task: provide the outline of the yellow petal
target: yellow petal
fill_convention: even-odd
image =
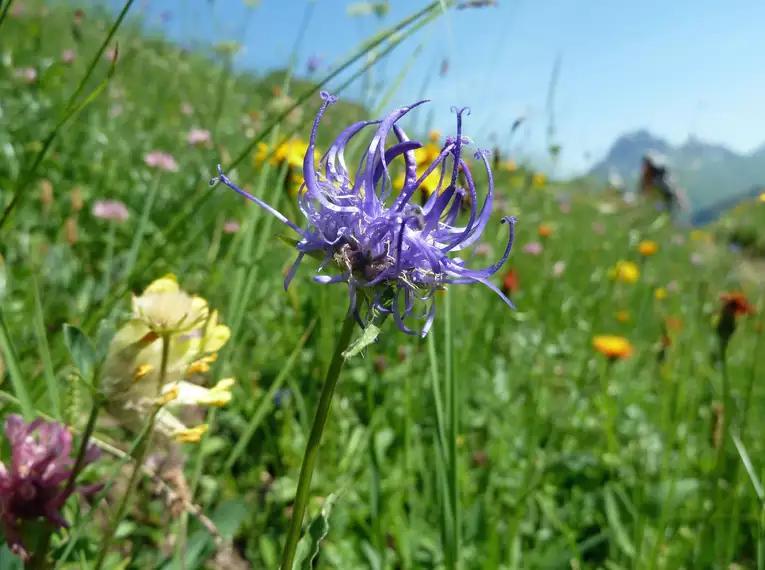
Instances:
[[[197,443],[208,429],[208,424],[201,424],[201,425],[177,431],[175,434],[175,440],[180,443]]]
[[[133,375],[133,382],[137,382],[148,375],[154,370],[154,366],[148,363],[145,363],[138,366]]]
[[[224,325],[218,325],[213,328],[208,330],[204,338],[204,344],[203,349],[205,353],[212,352],[214,353],[219,351],[228,341],[231,337],[231,329]]]
[[[174,386],[164,391],[161,397],[156,404],[163,406],[175,400],[179,397],[179,388],[176,386]]]
[[[175,275],[171,274],[168,274],[158,279],[153,282],[144,290],[143,295],[150,293],[178,292],[180,288]]]

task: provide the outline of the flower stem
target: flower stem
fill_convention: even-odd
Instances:
[[[293,510],[282,559],[281,570],[292,570],[295,555],[309,496],[310,484],[317,458],[323,430],[327,420],[334,392],[344,361],[342,354],[349,345],[355,322],[352,311],[348,312],[344,321],[327,374],[322,390],[318,406],[309,437],[301,467]]]
[[[153,438],[156,418],[161,406],[157,405],[149,419],[147,428],[141,436],[143,439],[136,451],[134,468],[121,501],[111,521],[101,544],[99,556],[93,570],[101,570],[105,561],[109,548],[114,537],[118,526],[126,511],[128,502],[134,492],[141,473],[141,469],[150,449]],[[170,350],[170,337],[167,333],[161,336],[162,348],[162,353],[158,387],[163,386],[166,377]]]

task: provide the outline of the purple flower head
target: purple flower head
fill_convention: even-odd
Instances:
[[[317,56],[310,56],[307,60],[307,70],[308,74],[312,74],[316,72],[319,67],[320,67],[322,62],[322,58]]]
[[[24,522],[44,518],[56,528],[69,526],[59,512],[67,500],[75,491],[86,496],[100,490],[100,485],[72,489],[68,484],[74,462],[72,455],[73,449],[71,432],[63,425],[56,422],[46,422],[39,419],[27,425],[20,415],[9,415],[5,424],[5,434],[10,444],[11,452],[10,462],[0,462],[0,526],[11,550],[23,559],[28,559],[28,553],[22,542],[22,531]],[[99,458],[100,451],[91,445],[85,455],[84,466]]]
[[[424,319],[420,334],[426,336],[435,316],[435,292],[450,284],[483,283],[500,295],[509,306],[513,305],[489,279],[508,258],[513,241],[515,218],[502,218],[511,227],[505,253],[496,264],[478,270],[467,268],[467,259],[447,255],[461,251],[471,251],[489,222],[493,200],[493,179],[486,152],[479,152],[474,156],[484,164],[488,177],[488,193],[480,208],[472,175],[461,154],[469,140],[462,135],[463,116],[469,112],[466,108],[457,110],[457,135],[447,139],[435,160],[422,171],[418,167],[414,152],[422,143],[410,140],[396,123],[410,111],[426,101],[398,109],[380,120],[358,122],[341,132],[317,166],[314,156],[318,125],[327,107],[336,101],[336,97],[322,92],[324,102],[315,120],[303,164],[304,183],[298,195],[298,206],[308,222],[308,228],[302,229],[264,202],[240,189],[221,172],[211,183],[221,182],[258,204],[299,234],[298,255],[285,280],[285,289],[293,277],[301,260],[308,254],[323,260],[313,281],[324,284],[346,283],[349,289],[350,309],[362,325],[357,302],[359,291],[368,302],[367,322],[379,315],[392,315],[399,329],[408,334],[417,334],[405,322],[410,319]],[[367,126],[377,126],[353,178],[347,169],[344,151],[350,140]],[[390,162],[399,157],[403,158],[404,174],[402,187],[394,190],[389,170]],[[434,172],[439,180],[436,189],[422,206],[418,202],[420,185]],[[465,225],[458,225],[460,210],[465,202],[470,206]],[[464,174],[466,189],[457,185],[460,166]],[[332,263],[340,272],[327,275],[322,271]],[[391,131],[398,141],[385,149],[385,144]]]

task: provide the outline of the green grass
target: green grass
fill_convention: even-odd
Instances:
[[[560,182],[534,190],[519,176],[496,172],[497,216],[483,236],[494,252],[471,262],[477,267],[495,263],[508,237],[500,215],[518,215],[516,242],[508,263],[520,278],[513,311],[484,286],[454,286],[438,299],[437,321],[426,340],[406,336],[386,321],[377,344],[345,364],[326,426],[311,489],[310,516],[317,517],[323,498],[333,505],[316,568],[612,569],[765,568],[762,480],[765,461],[763,433],[762,290],[740,271],[739,258],[663,223],[650,205],[631,205]],[[0,85],[0,207],[7,208],[19,187],[21,199],[0,231],[0,351],[0,413],[47,414],[84,429],[90,403],[86,387],[77,381],[64,337],[63,323],[78,325],[92,338],[129,317],[131,295],[166,273],[175,273],[184,289],[207,298],[233,332],[211,375],[238,379],[232,402],[208,415],[210,430],[201,443],[179,447],[193,501],[251,568],[278,568],[305,445],[348,302],[345,287],[313,284],[315,261],[306,260],[286,294],[282,274],[295,252],[274,234],[287,231],[235,193],[207,184],[220,161],[235,180],[297,220],[297,210],[282,189],[283,168],[255,168],[251,149],[260,136],[307,135],[319,102],[316,83],[285,72],[263,77],[236,74],[228,64],[145,35],[131,22],[117,30],[121,58],[114,68],[98,53],[114,20],[89,9],[79,42],[71,34],[72,9],[56,3],[43,17],[37,5],[26,3],[27,11],[0,22]],[[201,569],[216,555],[214,537],[194,513],[174,517],[145,477],[118,528],[105,568]],[[94,568],[106,522],[116,509],[127,470],[92,511],[71,500],[66,512],[75,529],[53,539],[54,554],[68,550],[60,568]],[[759,313],[740,320],[723,368],[714,361],[719,292],[744,288]],[[135,438],[102,414],[95,436],[117,447],[88,477],[113,477]],[[323,149],[346,124],[373,116],[371,110],[341,95],[318,131]],[[646,260],[635,285],[611,283],[607,270],[619,260],[639,261],[635,245],[644,238],[657,241],[660,253]],[[621,334],[633,343],[635,355],[611,366],[591,346],[595,334]],[[93,62],[97,64],[73,103],[80,104],[112,74],[105,89],[61,128],[44,156],[40,152]],[[110,224],[90,215],[95,199],[122,199],[131,213],[126,224]],[[291,123],[269,108],[275,86],[302,103],[302,120]],[[156,150],[172,153],[180,168],[162,174],[145,166],[144,154]],[[542,222],[555,228],[539,256],[524,252]],[[191,148],[184,137],[193,126],[213,131],[211,148]],[[662,363],[658,359],[665,317],[681,320]],[[724,445],[714,445],[715,401],[725,401]],[[37,79],[29,84],[13,72],[28,66],[37,69]],[[75,48],[78,58],[71,64],[60,63],[62,50]],[[41,200],[43,179],[52,183],[52,202]],[[466,118],[466,133],[479,143],[487,143]],[[241,224],[237,234],[222,231],[231,219]],[[666,300],[654,298],[658,286],[668,290]],[[616,312],[629,311],[630,322],[617,321]],[[552,275],[557,262],[566,263],[561,276]],[[485,175],[479,175],[479,196],[486,191]],[[76,240],[66,238],[76,224]]]

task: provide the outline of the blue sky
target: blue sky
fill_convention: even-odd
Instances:
[[[402,105],[418,99],[426,76],[434,75],[425,94],[431,101],[433,126],[445,134],[453,130],[454,120],[449,107],[468,105],[473,109],[465,130],[478,146],[491,147],[495,138],[504,146],[511,124],[517,116],[527,112],[530,118],[513,143],[515,152],[541,162],[545,153],[547,92],[556,56],[562,57],[554,104],[557,142],[563,146],[560,171],[568,173],[584,170],[589,162],[600,157],[620,133],[644,127],[676,144],[692,133],[744,153],[765,142],[765,75],[760,65],[765,49],[765,3],[761,0],[645,0],[630,2],[615,0],[499,0],[499,7],[453,11],[399,46],[386,63],[384,73],[390,80],[409,62],[416,47],[423,43],[423,50],[388,106]],[[263,0],[249,15],[241,0],[150,0],[150,16],[155,22],[164,10],[172,14],[166,30],[176,40],[214,42],[223,39],[238,40],[246,46],[239,63],[261,71],[286,66],[307,4],[305,0]],[[381,26],[389,26],[427,4],[424,0],[390,0],[391,11],[381,24],[372,17],[350,19],[346,14],[348,0],[316,0],[298,57],[302,63],[311,55],[321,55],[328,64],[341,58]],[[451,66],[445,78],[438,78],[437,68],[443,56],[448,58]]]

